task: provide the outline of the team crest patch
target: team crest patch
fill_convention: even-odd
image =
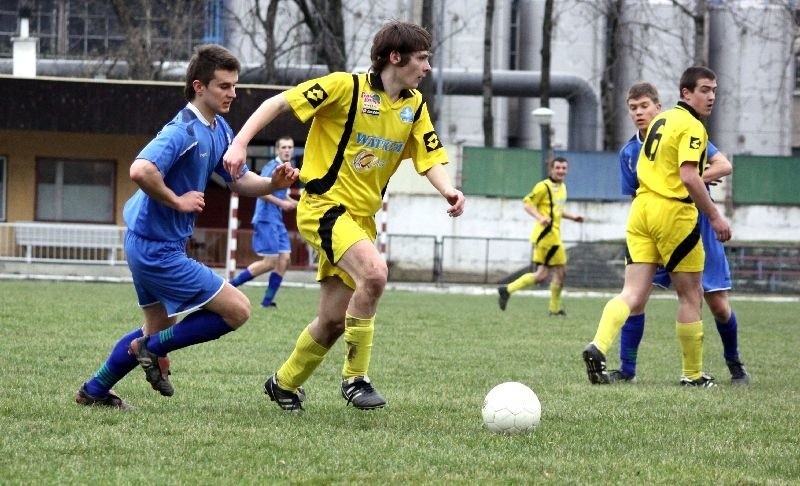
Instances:
[[[411,108],[409,107],[405,107],[401,110],[400,114],[400,118],[402,122],[407,123],[411,123],[413,122],[414,114]]]
[[[427,133],[423,137],[423,139],[427,152],[431,152],[438,149],[442,148],[441,142],[436,132],[432,131]]]
[[[701,140],[698,138],[694,137],[690,137],[690,140],[689,145],[691,149],[699,149],[701,145]]]
[[[311,87],[303,93],[304,96],[311,105],[312,107],[317,108],[326,98],[327,100],[328,95],[318,82],[315,85]]]

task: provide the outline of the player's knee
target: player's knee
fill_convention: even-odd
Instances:
[[[224,317],[225,321],[232,327],[235,329],[240,327],[251,317],[251,305],[248,299],[245,297],[242,299],[238,299],[230,304],[228,311]]]
[[[388,278],[388,269],[385,262],[381,261],[380,263],[372,266],[363,274],[360,283],[364,291],[365,291],[373,295],[381,295],[386,285]]]

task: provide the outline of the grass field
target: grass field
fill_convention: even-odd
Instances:
[[[317,289],[282,288],[277,310],[254,309],[253,317],[243,328],[216,341],[172,353],[175,396],[165,399],[149,388],[139,368],[114,388],[138,409],[130,413],[77,406],[73,392],[96,370],[118,338],[141,322],[131,284],[0,281],[0,393],[0,484],[135,484],[406,483],[758,484],[784,484],[800,482],[800,429],[797,418],[800,399],[800,369],[797,365],[798,302],[733,301],[740,324],[740,348],[753,381],[749,387],[730,387],[714,322],[706,315],[706,368],[721,381],[717,390],[679,388],[680,354],[674,331],[674,300],[651,301],[647,331],[640,351],[639,384],[602,387],[589,385],[579,353],[593,335],[605,298],[565,297],[568,318],[546,318],[546,299],[530,296],[513,296],[505,313],[497,309],[495,296],[387,291],[379,309],[371,376],[390,404],[384,409],[364,413],[345,406],[338,389],[343,349],[340,342],[305,386],[309,395],[304,415],[285,414],[262,393],[263,380],[289,355],[298,332],[316,313]],[[495,384],[509,380],[524,382],[536,391],[543,405],[542,423],[532,434],[517,436],[492,435],[482,426],[480,410],[484,394]],[[257,304],[264,287],[245,287],[245,291]]]

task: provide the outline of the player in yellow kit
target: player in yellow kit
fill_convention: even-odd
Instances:
[[[704,263],[704,253],[699,230],[698,209],[707,216],[719,241],[727,241],[731,235],[730,225],[711,200],[701,176],[706,161],[707,133],[701,120],[711,114],[717,86],[715,73],[704,67],[691,67],[684,72],[680,81],[681,100],[676,107],[655,117],[649,126],[637,164],[639,188],[633,201],[626,228],[627,261],[623,291],[605,305],[594,340],[584,348],[583,357],[590,383],[607,384],[611,381],[606,370],[605,356],[633,307],[641,308],[648,298],[650,285],[659,264],[665,267],[677,292],[679,304],[676,320],[676,330],[682,353],[682,376],[679,383],[684,386],[715,387],[714,379],[702,371],[703,334],[701,308],[703,291],[701,280]]]
[[[247,145],[254,135],[283,112],[292,112],[300,121],[312,120],[300,176],[305,189],[297,208],[297,220],[300,233],[319,255],[317,279],[321,282],[319,314],[301,333],[291,355],[265,383],[265,393],[285,411],[300,411],[305,395],[302,386],[342,334],[346,344],[340,392],[347,402],[360,409],[382,408],[387,401],[373,386],[367,374],[370,361],[377,306],[386,284],[388,273],[387,265],[375,247],[376,229],[374,217],[382,204],[382,196],[390,179],[403,159],[411,158],[418,173],[424,175],[450,205],[446,212],[453,217],[462,215],[465,196],[453,186],[443,165],[448,162],[446,152],[434,129],[421,94],[416,88],[431,68],[429,63],[431,35],[418,25],[397,21],[386,24],[375,36],[371,51],[372,70],[366,74],[335,73],[305,82],[265,101],[250,117],[234,140],[224,159],[232,171],[244,163]]]
[[[549,162],[549,177],[535,184],[531,191],[523,200],[524,210],[536,220],[530,239],[533,246],[532,262],[538,265],[536,272],[525,273],[507,285],[498,287],[498,303],[501,310],[505,310],[510,296],[515,292],[544,281],[548,278],[551,268],[553,273],[550,289],[549,316],[567,316],[561,305],[561,295],[566,271],[567,255],[561,237],[560,227],[562,219],[566,218],[578,222],[583,222],[583,216],[570,213],[565,210],[567,191],[565,180],[568,170],[568,160],[562,157],[557,157]]]

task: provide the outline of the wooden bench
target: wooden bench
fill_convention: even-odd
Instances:
[[[15,222],[14,227],[14,232],[17,245],[25,248],[25,259],[29,264],[34,259],[34,248],[49,248],[56,252],[65,249],[74,249],[99,250],[104,252],[104,261],[111,265],[117,263],[117,253],[124,249],[124,228],[112,225],[34,222]],[[73,260],[78,258],[66,258],[62,257],[46,258],[52,260]]]

